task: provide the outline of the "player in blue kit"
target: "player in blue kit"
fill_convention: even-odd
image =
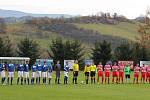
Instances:
[[[32,71],[32,75],[31,84],[34,85],[34,81],[36,76],[37,66],[36,67],[36,63],[35,61],[34,66],[33,64],[31,69]]]
[[[1,64],[1,70],[0,68],[1,74],[0,72],[2,79],[2,85],[5,85],[5,80],[6,76],[5,71],[6,73],[6,66],[7,68],[6,63],[3,64]]]
[[[37,66],[37,72],[36,83],[39,84],[40,84],[40,81],[42,69],[41,61],[39,59],[39,62]]]
[[[25,85],[27,80],[28,84],[29,86],[29,67],[28,63],[30,62],[26,61],[26,63],[24,65],[24,81]]]
[[[51,63],[49,64],[48,65],[48,73],[49,85],[51,83],[52,75],[53,68]]]
[[[9,64],[7,70],[8,68],[8,77],[7,82],[9,86],[9,81],[11,81],[11,85],[12,85],[14,76],[14,72],[15,68],[14,64],[11,63]]]
[[[42,65],[42,72],[43,82],[44,86],[46,84],[47,72],[47,68],[48,68],[45,60],[43,67]]]
[[[66,64],[64,67],[64,84],[67,84],[68,82],[68,78],[69,66],[67,61]]]
[[[17,69],[18,73],[17,86],[19,83],[20,77],[21,79],[21,85],[23,85],[23,71],[24,69],[23,66],[24,68],[23,64],[19,64]]]

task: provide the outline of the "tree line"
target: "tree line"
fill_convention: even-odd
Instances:
[[[83,65],[83,60],[86,59],[93,59],[96,65],[97,64],[101,61],[104,66],[107,62],[107,61],[111,61],[114,62],[120,60],[131,60],[135,62],[135,64],[142,60],[147,61],[149,61],[150,59],[150,50],[149,48],[145,48],[140,45],[140,43],[136,43],[127,41],[123,41],[120,45],[113,50],[112,51],[111,43],[104,40],[105,41],[99,42],[101,41],[96,41],[93,48],[91,50],[91,55],[89,58],[85,58],[86,53],[86,49],[79,40],[69,40],[63,41],[63,39],[59,37],[59,38],[54,39],[49,43],[49,47],[47,48],[47,52],[50,59],[52,59],[55,61],[60,60],[63,69],[63,61],[66,60],[78,60],[80,65]],[[37,58],[40,58],[40,46],[36,41],[31,39],[27,36],[25,38],[19,41],[16,45],[15,51],[13,47],[14,45],[9,38],[10,37],[0,37],[0,56],[3,57],[10,57],[14,56],[23,57],[29,57],[31,58],[30,65],[32,65]],[[83,69],[83,66],[81,66],[81,69]]]

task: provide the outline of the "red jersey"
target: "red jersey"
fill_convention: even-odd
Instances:
[[[146,72],[147,69],[146,66],[142,66],[141,71],[142,72]]]
[[[136,66],[134,68],[134,72],[137,73],[141,72],[140,71],[140,67]]]
[[[118,71],[118,66],[112,66],[112,70],[114,71]]]
[[[119,72],[123,72],[124,70],[124,66],[119,66]]]
[[[111,66],[109,65],[105,65],[105,69],[104,67],[105,72],[110,72],[111,68]]]
[[[98,71],[103,71],[103,66],[102,65],[98,65],[97,68]]]
[[[148,65],[147,70],[147,72],[150,73],[150,67]]]

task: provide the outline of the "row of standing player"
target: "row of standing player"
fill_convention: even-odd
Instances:
[[[32,75],[31,78],[31,84],[34,84],[35,82],[35,78],[36,80],[36,84],[40,84],[41,76],[43,79],[43,84],[47,84],[46,83],[47,76],[49,81],[48,84],[52,83],[51,82],[53,68],[51,64],[51,63],[47,65],[45,61],[44,64],[45,65],[42,65],[40,59],[37,65],[35,61],[34,65],[31,68]],[[7,71],[8,73],[7,84],[9,84],[9,82],[12,86],[13,82],[15,69],[15,65],[13,64],[8,64],[4,63],[6,64],[2,64],[2,66],[0,70],[0,74],[2,78],[2,85],[5,85],[6,73]],[[27,60],[25,64],[19,64],[17,68],[18,74],[17,84],[19,84],[20,79],[21,81],[22,86],[24,82],[25,85],[27,83],[29,86],[29,63]],[[77,80],[79,68],[78,62],[77,59],[73,65],[73,83],[77,84]],[[60,61],[57,61],[56,65],[55,66],[56,75],[55,82],[56,84],[60,84],[60,78],[61,68]],[[64,84],[67,84],[68,82],[68,78],[69,66],[67,61],[66,64],[64,67]]]
[[[135,66],[127,64],[128,65],[117,65],[117,63],[113,63],[115,64],[111,67],[111,65],[107,64],[104,66],[104,70],[103,71],[103,67],[101,63],[99,63],[99,65],[97,67],[98,73],[98,77],[97,81],[100,82],[99,78],[101,77],[103,79],[101,80],[103,84],[104,80],[106,84],[107,81],[109,85],[110,76],[111,68],[112,70],[112,83],[119,83],[121,83],[119,82],[124,83],[124,75],[126,79],[126,83],[132,83],[130,82],[131,68],[134,72],[133,84],[134,83],[138,83],[138,81],[140,73],[141,71],[141,83],[144,83],[148,81],[150,84],[150,68],[149,64],[148,66],[145,66],[144,64],[141,66],[140,67],[138,63],[136,66]],[[115,78],[116,78],[116,82],[115,82]]]

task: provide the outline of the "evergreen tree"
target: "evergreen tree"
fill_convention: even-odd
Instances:
[[[107,61],[109,61],[110,60],[112,55],[111,52],[111,43],[108,43],[108,42],[104,40],[103,42],[96,42],[95,44],[95,48],[93,50],[93,54],[92,52],[93,57],[92,57],[96,64],[99,64],[97,63],[102,62],[103,65],[105,65]]]
[[[37,60],[35,59],[39,57],[39,44],[32,40],[27,37],[25,38],[18,43],[18,51],[17,52],[19,57],[29,57],[30,59],[30,64],[29,62],[30,65],[34,64],[34,61]]]

